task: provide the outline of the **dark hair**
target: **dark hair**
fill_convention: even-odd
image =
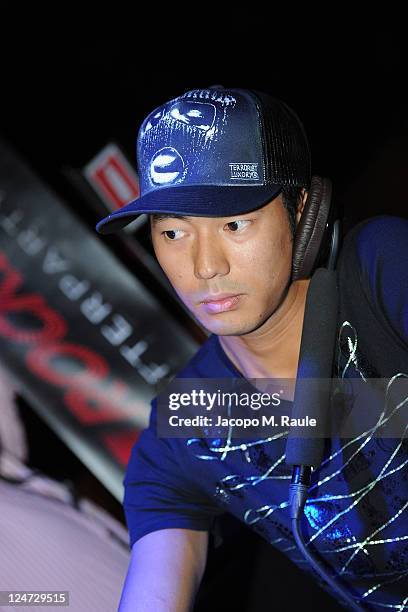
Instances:
[[[293,241],[295,236],[296,230],[296,215],[297,207],[301,197],[301,193],[302,187],[296,186],[283,186],[282,191],[282,196],[283,204],[288,214],[289,223],[292,236]],[[304,188],[307,190],[307,187]]]

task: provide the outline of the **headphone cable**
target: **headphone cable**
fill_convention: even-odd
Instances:
[[[307,497],[311,479],[311,468],[308,466],[293,465],[292,479],[290,486],[289,503],[292,531],[299,550],[308,562],[323,579],[348,605],[350,609],[356,612],[360,612],[365,609],[354,601],[352,597],[334,577],[329,574],[322,564],[307,548],[302,535],[300,525],[303,512]]]

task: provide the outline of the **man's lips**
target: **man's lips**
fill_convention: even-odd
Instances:
[[[235,308],[238,304],[242,295],[243,294],[218,294],[216,300],[212,297],[207,296],[207,298],[199,304],[206,310],[206,312],[210,314],[214,314],[231,310]],[[218,297],[223,296],[225,297]]]
[[[235,297],[242,294],[221,293],[217,294],[215,294],[206,296],[200,303],[216,303],[222,301],[227,298],[230,298]]]

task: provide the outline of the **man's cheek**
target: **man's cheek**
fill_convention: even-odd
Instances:
[[[192,307],[194,305],[190,304],[189,296],[188,292],[184,290],[179,286],[178,287],[176,283],[173,287],[177,295],[184,304],[188,307]]]

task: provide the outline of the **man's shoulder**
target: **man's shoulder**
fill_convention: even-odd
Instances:
[[[347,321],[354,329],[353,334],[358,334],[358,348],[355,340],[355,352],[361,349],[384,377],[389,377],[387,372],[406,371],[406,350],[408,339],[408,219],[390,215],[379,215],[360,222],[349,231],[344,239],[338,262],[337,269],[340,303],[340,314],[342,322]]]
[[[344,238],[340,254],[340,262],[351,250],[360,259],[367,258],[371,258],[373,254],[391,253],[400,247],[407,247],[408,219],[401,217],[390,215],[379,215],[362,220],[350,229]]]
[[[157,411],[157,403],[160,393],[165,392],[173,381],[180,379],[198,379],[221,378],[229,375],[220,355],[218,342],[218,338],[215,334],[211,334],[203,343],[196,352],[190,359],[185,366],[174,375],[170,382],[163,387],[158,394],[152,398],[151,403],[152,411],[151,409],[149,427],[156,427]]]
[[[185,366],[177,372],[175,378],[204,378],[217,377],[219,368],[217,344],[218,339],[215,334],[211,334],[203,343]]]
[[[380,283],[393,275],[399,275],[402,287],[404,276],[407,272],[408,254],[408,219],[390,215],[381,215],[365,219],[353,227],[344,238],[337,264],[337,271],[340,287],[363,283],[371,294],[376,292]]]
[[[180,379],[213,379],[236,378],[237,374],[233,366],[223,352],[216,334],[211,334],[203,343],[183,368],[176,373],[165,386],[161,388],[160,393],[167,390],[168,386],[174,381]],[[151,402],[153,409],[157,400],[158,396],[155,396]]]

